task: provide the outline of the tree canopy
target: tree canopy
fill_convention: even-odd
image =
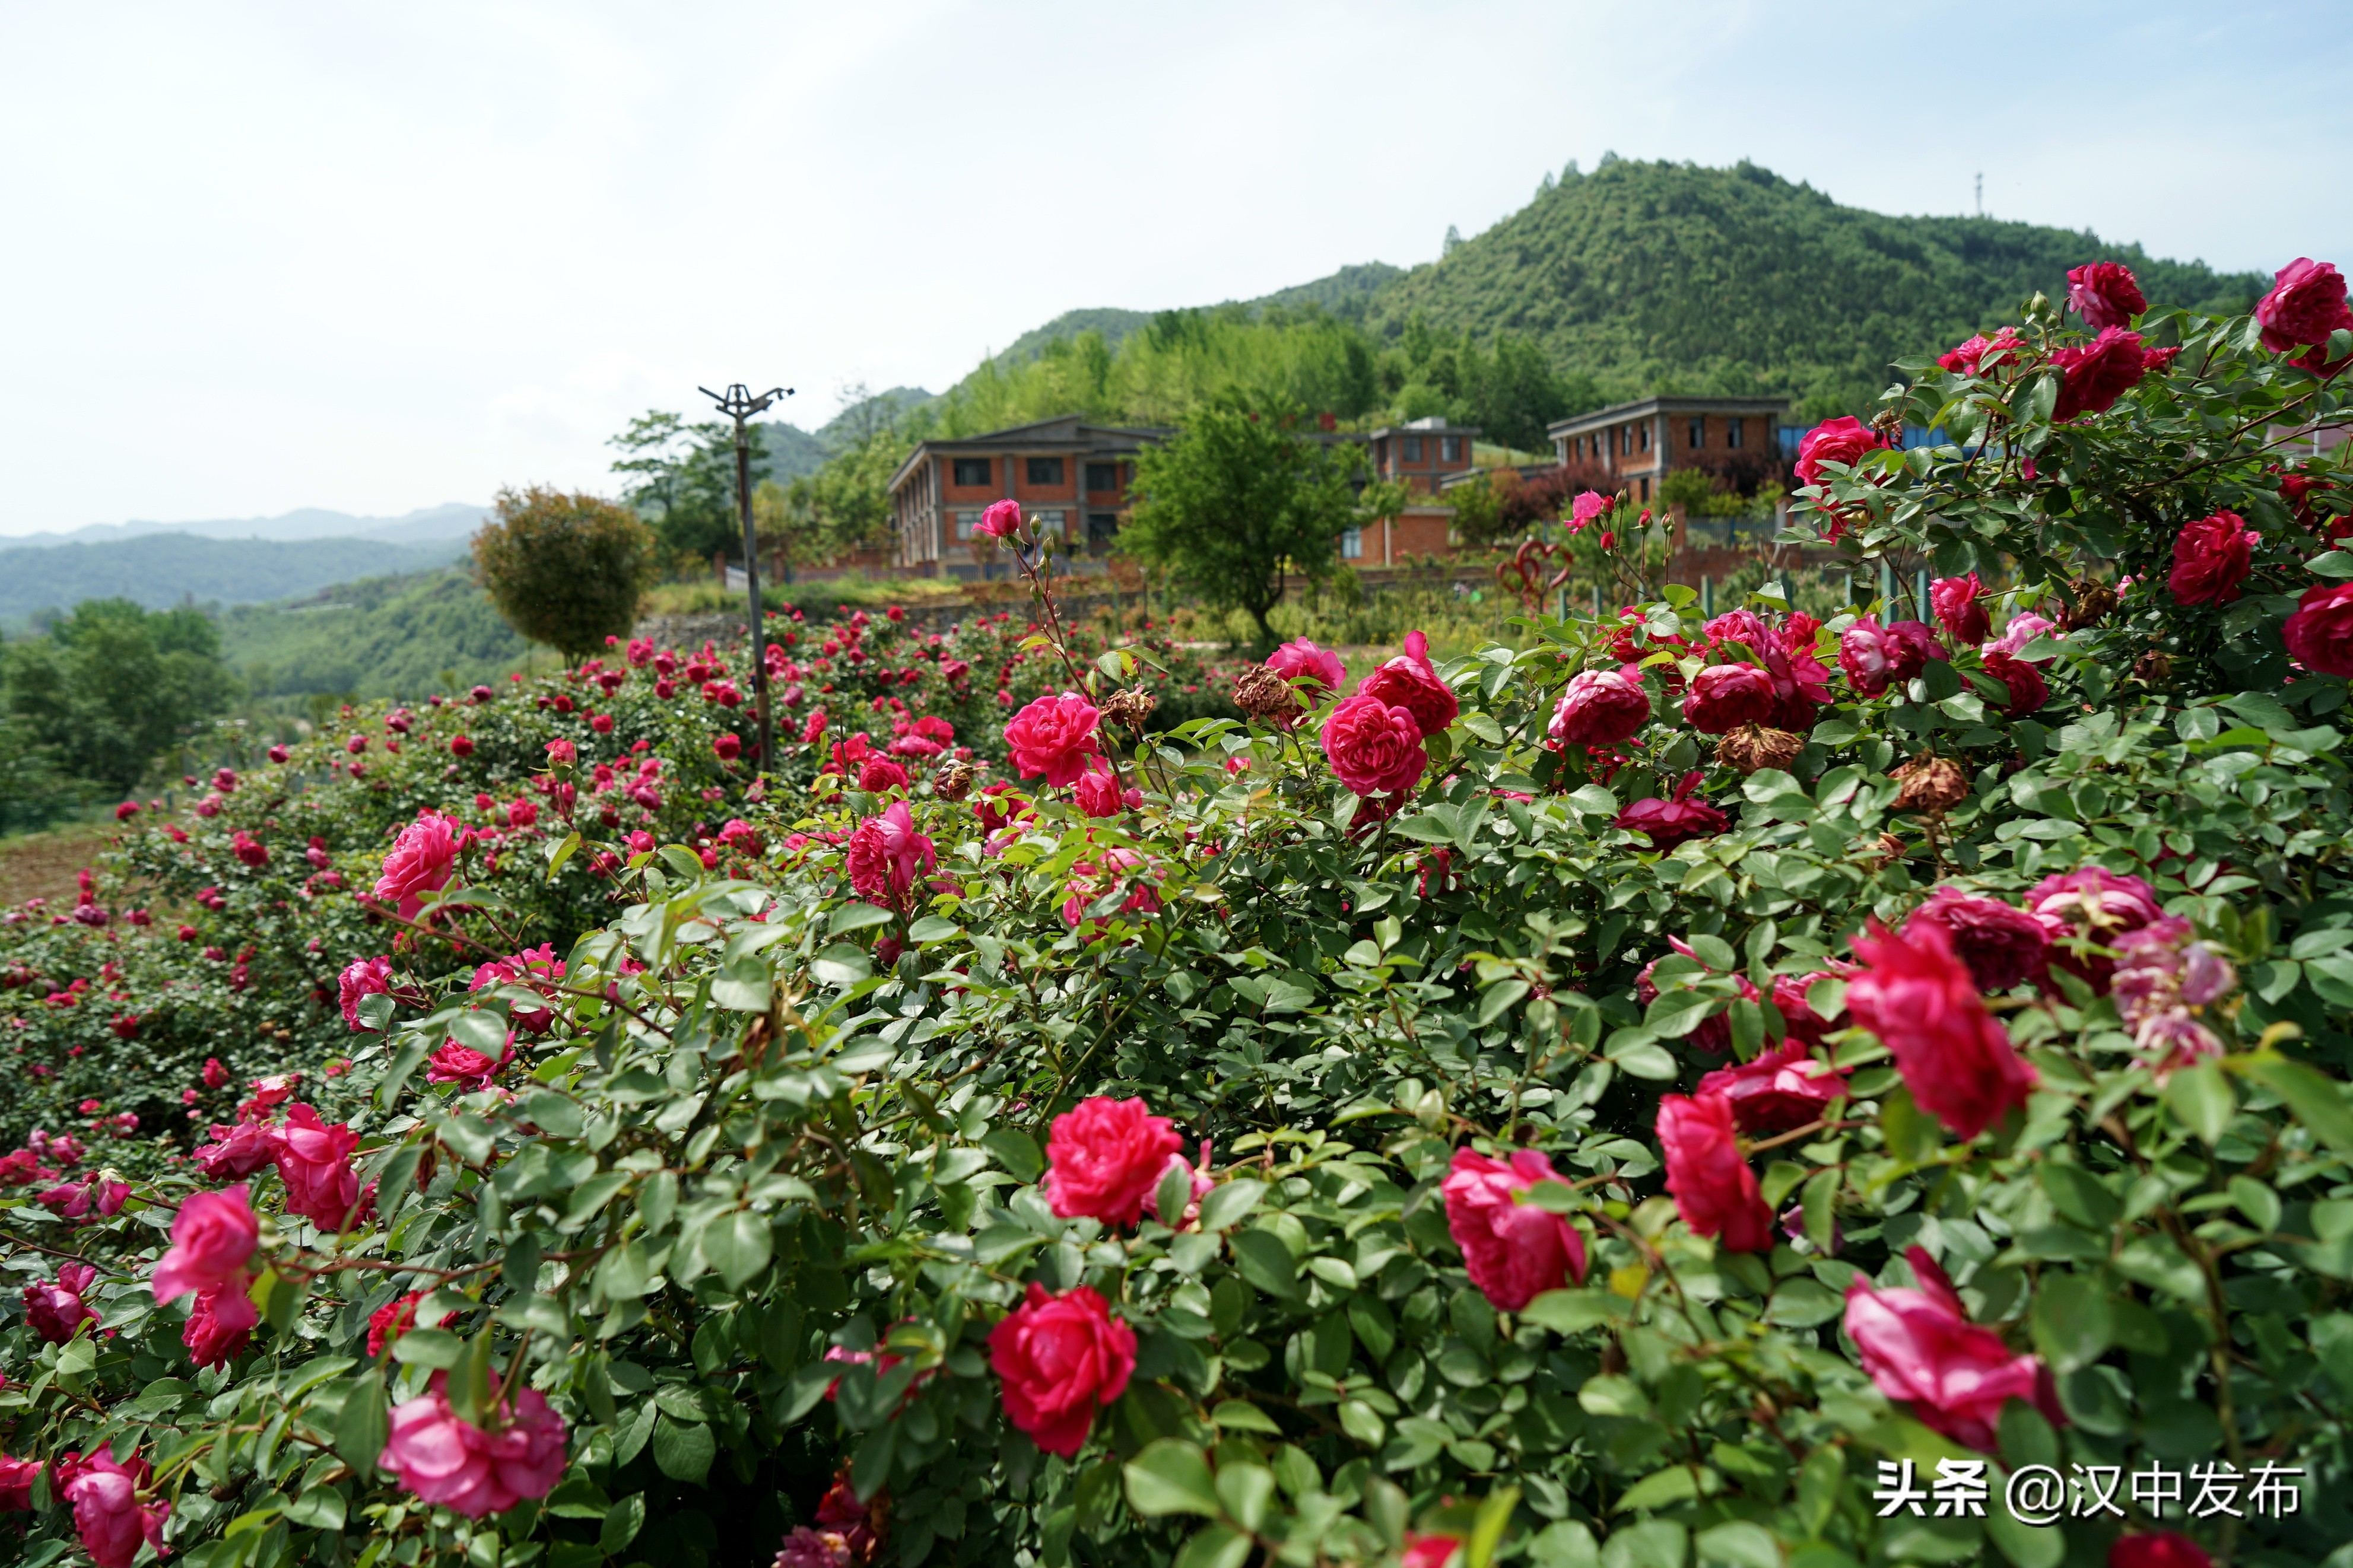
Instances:
[[[628,636],[654,565],[654,536],[631,509],[594,496],[534,486],[520,491],[502,489],[496,500],[496,518],[486,522],[473,540],[473,557],[485,586],[502,616],[524,637],[554,647],[569,658],[585,657],[608,636]]]
[[[158,752],[191,736],[234,700],[236,682],[222,657],[215,623],[193,606],[152,612],[124,598],[90,599],[48,625],[45,633],[7,646],[4,665],[6,712],[15,722],[4,745],[44,753],[58,772],[121,792],[136,785]]]
[[[1229,398],[1198,407],[1173,440],[1139,454],[1133,519],[1121,536],[1129,552],[1168,571],[1218,607],[1243,609],[1252,616],[1264,645],[1279,641],[1267,620],[1293,572],[1318,581],[1329,573],[1338,536],[1367,515],[1351,485],[1358,459],[1354,448],[1324,445],[1300,430],[1297,417],[1252,411]]]

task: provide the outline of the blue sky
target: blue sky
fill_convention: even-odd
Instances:
[[[1713,0],[1644,5],[1198,2],[1182,7],[864,1],[860,5],[133,4],[0,8],[0,534],[113,521],[259,516],[309,505],[386,514],[533,481],[609,487],[604,437],[645,406],[691,407],[696,383],[794,384],[797,421],[821,423],[845,384],[943,385],[1028,328],[1076,305],[1163,307],[1250,296],[1370,258],[1408,265],[1434,258],[1450,223],[1469,236],[1525,204],[1546,171],[1601,155],[1760,163],[1853,205],[1896,212],[1966,211],[1978,170],[1993,215],[2074,226],[2226,268],[2272,268],[2302,253],[2353,267],[2348,5],[1797,6]]]

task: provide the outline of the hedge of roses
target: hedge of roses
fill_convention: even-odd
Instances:
[[[2353,644],[2340,468],[2284,456],[2294,432],[2342,408],[2329,374],[2353,353],[2341,283],[2301,262],[2252,321],[2149,320],[2120,268],[2078,279],[2080,332],[2045,304],[1894,395],[1883,422],[1942,423],[1956,446],[1895,452],[1862,424],[1817,431],[1805,467],[1812,525],[1859,553],[1933,564],[1929,602],[1865,605],[1821,625],[1766,598],[1704,620],[1680,587],[1607,620],[1529,621],[1522,644],[1439,665],[1417,638],[1352,689],[1324,650],[1294,644],[1234,685],[1238,710],[1155,733],[1133,657],[1072,658],[1050,613],[1017,649],[1050,679],[994,717],[984,773],[907,713],[928,755],[821,734],[760,789],[713,714],[630,674],[556,712],[519,695],[409,715],[402,763],[300,795],[240,785],[184,845],[141,835],[123,869],[187,881],[195,929],[92,927],[113,965],[240,964],[259,1017],[302,1016],[290,1043],[222,1027],[177,1151],[134,1162],[92,1126],[27,1137],[0,1212],[23,1310],[0,1334],[0,1496],[26,1560],[498,1563],[1379,1563],[1550,1565],[2344,1563],[2353,1274],[2353,929],[2340,710]],[[2055,1523],[2003,1510],[2010,1477],[2059,1479]],[[291,875],[315,798],[338,888]],[[2123,1479],[2163,1468],[2199,1479],[2177,1498]],[[103,977],[46,1016],[90,1019]],[[240,831],[269,858],[232,885]]]

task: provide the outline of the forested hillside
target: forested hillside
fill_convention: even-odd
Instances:
[[[1790,395],[1813,417],[1858,410],[1884,387],[1892,361],[1923,342],[1958,341],[2040,289],[2057,297],[2069,268],[2091,259],[2124,260],[2139,278],[2152,305],[2244,310],[2270,279],[2163,259],[2084,232],[1990,219],[1894,216],[1839,205],[1826,194],[1746,163],[1727,170],[1618,160],[1546,184],[1526,208],[1410,271],[1370,262],[1250,301],[1157,315],[1103,307],[1071,311],[1023,335],[944,395],[944,424],[957,432],[1071,411],[1138,420],[1166,418],[1208,384],[1284,396],[1343,416],[1439,413],[1496,421],[1499,399],[1476,392],[1477,372],[1431,358],[1524,340],[1540,349],[1568,407],[1671,390]]]
[[[2039,290],[2059,297],[2069,268],[2097,258],[2130,265],[2154,307],[2186,306],[2223,312],[2246,310],[2270,279],[2147,257],[2137,245],[2111,243],[2088,233],[1992,219],[1892,216],[1839,205],[1824,193],[1746,163],[1727,170],[1618,160],[1580,176],[1575,169],[1517,214],[1388,284],[1371,301],[1366,319],[1384,342],[1400,338],[1417,313],[1442,332],[1526,332],[1542,344],[1557,372],[1588,374],[1610,399],[1670,389],[1799,395],[1815,415],[1852,411],[1886,385],[1888,364],[1923,344],[1957,341]]]
[[[421,574],[378,577],[335,585],[304,601],[234,607],[218,620],[222,654],[260,697],[325,692],[384,698],[471,685],[522,664],[528,650],[522,639],[502,621],[480,585],[460,567]]]

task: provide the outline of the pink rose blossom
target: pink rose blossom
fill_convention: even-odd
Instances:
[[[560,1479],[566,1464],[566,1426],[538,1390],[525,1388],[510,1400],[498,1399],[498,1380],[493,1373],[491,1421],[487,1427],[459,1419],[446,1396],[447,1373],[436,1372],[427,1393],[397,1405],[390,1412],[387,1441],[378,1462],[415,1496],[473,1519],[506,1511],[523,1500],[544,1497]]]

